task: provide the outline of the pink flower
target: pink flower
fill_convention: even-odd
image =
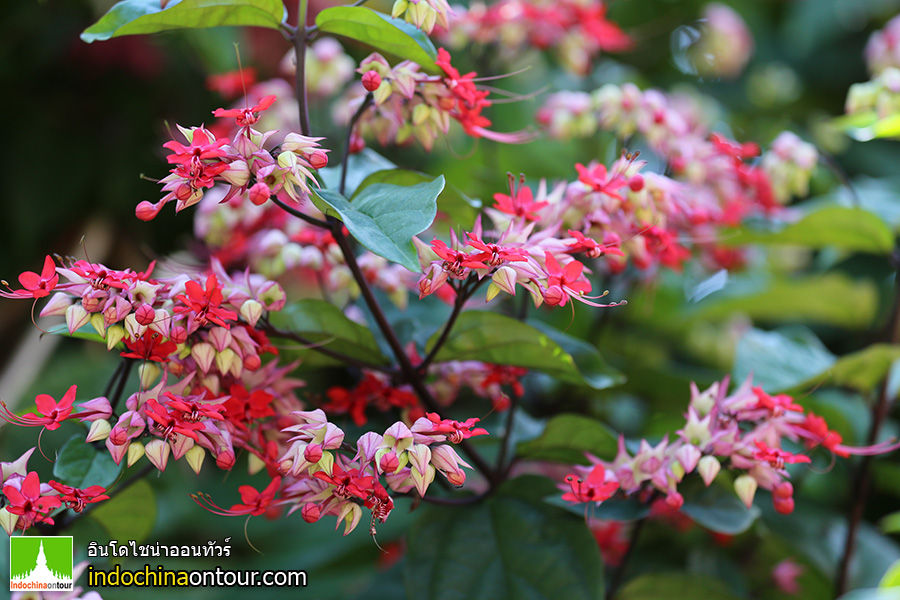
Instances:
[[[801,587],[797,581],[798,577],[805,571],[805,568],[798,564],[792,558],[788,558],[775,565],[771,574],[772,579],[778,588],[788,594],[796,595],[801,591]]]
[[[35,523],[44,522],[52,525],[55,521],[47,515],[54,509],[61,506],[62,502],[58,496],[41,496],[41,486],[37,472],[29,472],[22,481],[21,488],[17,488],[12,485],[3,486],[3,493],[9,502],[6,508],[9,513],[22,517],[17,525],[24,530]]]
[[[599,504],[612,496],[619,487],[619,483],[615,481],[606,482],[604,465],[596,464],[585,480],[576,474],[568,474],[565,479],[572,490],[563,494],[562,499],[575,503],[582,503],[595,502]]]
[[[1,402],[0,418],[12,423],[24,426],[43,426],[50,431],[58,429],[62,421],[66,420],[71,414],[76,392],[76,385],[72,385],[58,403],[48,394],[39,394],[35,400],[38,411],[42,414],[29,413],[21,417],[11,413],[4,402]]]
[[[14,299],[25,298],[32,298],[36,299],[48,296],[50,292],[55,288],[59,280],[54,261],[51,256],[47,255],[40,275],[36,273],[28,271],[21,273],[18,278],[19,283],[24,287],[20,290],[13,290],[7,285],[9,292],[0,292],[0,296]]]
[[[243,127],[255,124],[259,119],[259,113],[269,108],[276,101],[276,96],[270,95],[261,99],[259,103],[251,108],[237,109],[225,109],[221,108],[217,109],[213,112],[214,116],[219,117],[231,117],[235,118],[237,125]]]

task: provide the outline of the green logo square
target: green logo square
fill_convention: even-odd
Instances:
[[[73,587],[73,536],[11,536],[10,541],[10,591],[71,591]]]

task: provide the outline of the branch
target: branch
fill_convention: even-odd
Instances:
[[[328,223],[304,213],[286,204],[282,201],[274,194],[272,194],[269,199],[286,212],[314,226],[326,229],[330,227]]]
[[[441,335],[429,353],[418,367],[419,372],[424,374],[429,366],[434,360],[439,351],[448,339],[449,335],[465,304],[472,296],[476,290],[488,279],[486,277],[481,279],[477,279],[475,284],[469,289],[469,282],[464,283],[457,291],[452,312],[442,331]]]
[[[632,529],[627,550],[624,555],[620,564],[613,575],[606,592],[605,599],[612,600],[622,583],[629,562],[645,524],[648,520],[649,516],[645,516],[637,521]],[[659,497],[659,492],[654,490],[647,502],[648,507]]]
[[[111,407],[115,412],[117,405],[121,399],[125,385],[129,376],[135,360],[130,358],[125,358],[121,373],[113,397],[110,401]]]
[[[308,0],[298,0],[298,19],[296,31],[293,36],[297,64],[296,65],[295,92],[298,100],[299,118],[301,134],[305,136],[310,136],[310,130],[307,94],[307,88],[305,76],[305,60],[308,35],[306,24],[308,9]]]
[[[867,504],[872,479],[871,466],[874,456],[864,456],[860,462],[852,488],[854,492],[851,508],[848,518],[848,524],[843,553],[839,566],[836,582],[836,596],[841,596],[846,592],[849,584],[850,565],[855,551],[857,531]],[[893,401],[888,392],[890,375],[887,374],[882,382],[877,403],[872,409],[872,420],[866,445],[872,445],[876,443],[882,426],[888,415]],[[893,307],[885,329],[885,338],[892,344],[897,344],[900,339],[900,269],[895,274],[895,284],[896,290]],[[900,262],[900,248],[897,248],[893,257],[896,268]]]
[[[294,332],[280,329],[265,321],[261,330],[268,334],[293,340],[305,345],[310,349],[324,355],[339,361],[350,366],[372,370],[390,374],[395,372],[392,368],[367,362],[330,349],[326,346],[320,345]]]
[[[374,97],[372,92],[368,92],[363,102],[358,109],[349,122],[345,138],[344,153],[342,157],[340,182],[338,191],[343,196],[345,192],[346,182],[350,152],[350,147],[353,130],[356,124],[362,115],[374,101]]]

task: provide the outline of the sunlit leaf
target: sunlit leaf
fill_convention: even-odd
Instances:
[[[281,0],[172,0],[162,9],[160,0],[123,0],[115,5],[96,23],[85,30],[81,35],[82,40],[89,43],[126,35],[148,34],[177,29],[204,28],[223,26],[254,26],[278,29],[287,13]]]
[[[738,341],[735,363],[732,371],[735,381],[740,382],[752,374],[754,383],[770,393],[775,393],[795,387],[822,373],[834,364],[836,358],[808,331],[800,329],[792,331],[776,331],[768,332],[752,328]]]

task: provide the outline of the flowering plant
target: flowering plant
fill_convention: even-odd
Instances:
[[[180,113],[140,191],[119,200],[146,229],[187,222],[193,237],[180,251],[144,261],[125,251],[95,256],[96,236],[87,235],[78,250],[47,246],[0,295],[49,339],[80,338],[94,354],[58,387],[48,379],[33,396],[3,391],[0,417],[16,432],[0,463],[0,524],[8,535],[54,534],[147,540],[153,532],[197,543],[200,522],[237,530],[244,558],[271,550],[339,589],[354,569],[377,563],[350,587],[393,590],[402,576],[409,597],[646,598],[664,588],[689,596],[826,597],[897,583],[900,549],[891,537],[900,516],[890,508],[897,442],[892,412],[900,347],[895,210],[860,197],[846,207],[838,190],[856,188],[832,153],[839,127],[891,137],[892,24],[874,35],[865,52],[876,80],[851,89],[847,117],[812,126],[725,108],[729,82],[746,80],[755,94],[772,78],[753,55],[757,42],[738,10],[711,3],[671,28],[675,63],[691,89],[669,85],[639,54],[656,48],[645,22],[623,2],[520,0],[454,6],[442,0],[398,0],[391,7],[263,0],[122,0],[80,35],[87,43],[176,30],[240,25],[240,54],[260,64],[208,75],[207,86],[219,96],[197,113]],[[779,88],[753,110],[791,105]],[[287,55],[267,64],[262,51],[279,43]],[[524,59],[540,66],[541,74],[516,69]],[[342,567],[330,576],[319,551]],[[267,29],[273,38],[254,38],[248,27]]]

